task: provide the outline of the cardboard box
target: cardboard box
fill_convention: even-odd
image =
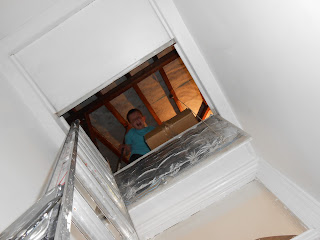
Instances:
[[[164,143],[170,139],[198,123],[198,122],[194,115],[193,114],[190,109],[187,109],[182,112],[178,114],[174,117],[165,122],[163,122],[161,126],[156,127],[153,131],[150,132],[145,135],[145,140],[151,150],[155,148]]]

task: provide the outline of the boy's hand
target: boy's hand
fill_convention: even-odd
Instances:
[[[118,149],[121,153],[123,150],[124,155],[128,155],[126,154],[130,153],[131,150],[129,145],[124,144],[120,144],[118,147]]]

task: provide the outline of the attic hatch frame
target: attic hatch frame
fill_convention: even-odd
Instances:
[[[126,133],[130,128],[130,126],[126,119],[123,118],[116,108],[112,105],[111,101],[130,89],[134,89],[138,97],[145,106],[158,125],[162,125],[162,122],[150,103],[142,91],[138,84],[159,71],[161,79],[166,87],[174,102],[175,108],[169,100],[171,106],[181,112],[187,107],[180,101],[164,69],[165,66],[178,59],[181,59],[173,44],[164,49],[160,48],[164,50],[172,47],[174,49],[160,57],[155,55],[145,61],[151,60],[154,61],[136,73],[132,75],[129,73],[125,74],[126,80],[104,94],[100,91],[99,91],[90,97],[94,96],[97,98],[81,108],[77,110],[79,104],[67,112],[70,116],[65,118],[69,124],[78,119],[81,121],[81,125],[97,148],[99,148],[98,141],[106,147],[119,158],[118,166],[121,161],[128,163],[129,159],[123,156],[123,153],[118,150],[97,128],[92,125],[90,118],[90,114],[104,105],[107,109],[124,128]],[[196,114],[200,120],[204,120],[211,109],[215,113],[215,109],[209,107],[198,86],[202,101],[201,105]]]

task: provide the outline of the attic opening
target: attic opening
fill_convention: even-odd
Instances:
[[[119,145],[123,143],[125,135],[132,127],[126,118],[128,111],[134,108],[140,109],[146,119],[146,123],[150,126],[156,127],[178,115],[186,109],[190,109],[192,113],[199,121],[203,120],[216,113],[214,109],[210,109],[199,89],[173,45],[172,45],[154,56],[90,97],[63,115],[69,124],[75,120],[80,119],[81,125],[101,153],[109,163],[112,170],[114,172],[127,165],[129,161],[130,154],[122,155]]]

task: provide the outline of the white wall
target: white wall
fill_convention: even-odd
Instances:
[[[1,191],[0,212],[0,232],[10,224],[35,202],[38,198],[41,191],[48,176],[58,150],[58,146],[41,126],[37,119],[25,104],[15,90],[1,74],[0,76],[0,106],[1,112],[0,127],[1,131],[0,140],[1,165],[0,172],[0,187]]]
[[[0,157],[1,161],[0,176],[1,202],[0,200],[0,232],[9,225],[35,202],[39,197],[42,192],[60,145],[63,141],[64,133],[61,128],[63,124],[51,113],[49,108],[26,79],[20,73],[13,63],[10,57],[13,49],[26,40],[27,33],[33,34],[30,28],[23,32],[23,29],[38,16],[49,8],[53,6],[54,1],[50,0],[32,0],[27,2],[20,0],[2,0],[0,4],[0,50],[0,105],[1,113],[0,126],[1,130],[0,143]],[[22,34],[12,38],[17,32]]]
[[[263,158],[315,197],[320,201],[320,164],[319,160],[320,112],[319,103],[320,73],[319,69],[320,55],[320,2],[311,0],[278,1],[232,0],[227,1],[221,0],[174,0],[177,7],[185,23],[209,64],[245,131],[251,134],[254,138],[253,145]]]

